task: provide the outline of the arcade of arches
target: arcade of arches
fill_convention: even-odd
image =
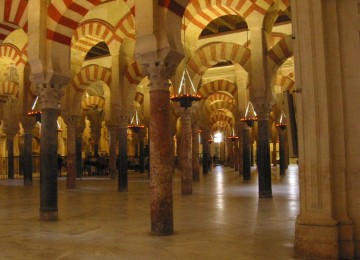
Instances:
[[[360,121],[356,120],[360,105],[357,99],[360,95],[360,45],[360,0],[153,0],[0,0],[0,98],[1,128],[0,157],[7,158],[6,177],[10,179],[17,177],[21,168],[25,186],[31,186],[36,172],[32,156],[40,157],[37,169],[40,173],[40,220],[44,221],[58,221],[58,200],[57,180],[58,154],[66,159],[66,186],[68,190],[76,189],[77,178],[83,174],[84,160],[103,154],[108,155],[108,177],[118,184],[118,192],[127,192],[129,158],[138,158],[139,171],[144,172],[149,164],[150,188],[150,211],[151,233],[160,235],[173,233],[172,174],[176,166],[181,172],[181,191],[183,195],[191,195],[193,182],[199,181],[199,175],[209,173],[208,162],[214,154],[224,166],[234,168],[245,181],[251,178],[250,170],[254,160],[258,171],[258,200],[272,198],[271,165],[280,165],[280,174],[286,174],[287,164],[299,164],[300,209],[296,222],[294,250],[296,256],[301,258],[342,259],[360,258],[360,204],[356,202],[360,195],[360,160]],[[197,92],[203,98],[186,109],[169,98],[177,93],[185,66]],[[257,120],[252,128],[243,121],[250,100],[257,115]],[[145,127],[137,132],[127,129],[134,114]],[[217,132],[223,135],[222,142],[209,144],[208,140]],[[283,112],[286,116],[286,130],[276,126]],[[27,113],[41,111],[41,121]],[[20,166],[15,163],[16,156],[22,158]],[[227,137],[232,135],[239,137],[233,142]]]

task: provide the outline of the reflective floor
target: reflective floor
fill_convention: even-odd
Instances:
[[[292,259],[293,251],[295,220],[299,210],[298,171],[297,166],[290,165],[285,177],[279,178],[278,168],[273,168],[273,199],[258,199],[257,176],[256,169],[252,172],[253,182],[243,183],[242,178],[233,169],[217,166],[206,176],[202,176],[200,182],[193,185],[193,195],[183,197],[180,193],[180,183],[179,172],[175,173],[173,190],[174,198],[174,234],[169,236],[155,236],[150,234],[149,184],[146,174],[129,173],[129,190],[126,194],[117,192],[117,182],[103,178],[90,178],[78,180],[78,188],[72,191],[66,190],[65,179],[60,177],[58,184],[59,221],[54,223],[44,223],[39,221],[39,181],[35,179],[33,187],[24,187],[21,180],[0,180],[0,259],[214,259]]]

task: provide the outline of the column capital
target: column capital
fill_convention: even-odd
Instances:
[[[38,86],[40,101],[39,103],[41,110],[46,108],[53,109],[59,109],[59,104],[61,99],[65,92],[65,87],[66,86],[57,84],[46,83],[44,84],[38,85]]]
[[[148,64],[146,68],[149,74],[150,84],[150,91],[157,90],[164,90],[169,91],[169,74],[167,70],[167,68],[164,62],[165,61],[160,61]]]
[[[253,103],[255,111],[256,111],[257,116],[258,120],[268,120],[269,118],[270,113],[272,110],[271,106],[270,104],[262,103]]]

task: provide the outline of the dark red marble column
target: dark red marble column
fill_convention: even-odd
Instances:
[[[192,151],[191,147],[192,143],[191,122],[191,115],[189,109],[186,109],[181,112],[181,127],[183,147],[182,165],[181,178],[181,190],[182,195],[191,195],[192,193]]]
[[[244,181],[248,181],[251,180],[251,150],[250,146],[249,129],[248,127],[244,127],[242,131],[243,141],[243,147],[242,145],[243,153],[243,179]]]
[[[118,183],[118,191],[123,192],[129,191],[128,190],[128,164],[127,143],[128,145],[127,136],[127,117],[122,117],[121,122],[119,129],[118,141],[119,143],[119,161],[118,170],[119,174]]]
[[[8,159],[8,179],[14,179],[14,151],[13,153],[14,145],[14,135],[16,134],[11,133],[9,134],[7,134],[7,141]]]
[[[75,143],[76,149],[75,147],[76,151],[76,176],[79,178],[81,178],[83,173],[83,169],[82,150],[82,137],[84,129],[84,127],[82,126],[78,126],[76,129],[76,145]],[[84,122],[80,122],[80,125],[84,124],[82,123]],[[82,118],[81,120],[83,120]]]
[[[211,165],[211,160],[210,149],[208,141],[210,137],[210,134],[208,130],[204,130],[203,128],[201,137],[202,141],[203,155],[203,175],[209,174],[207,173],[209,172]]]
[[[57,184],[58,171],[57,162],[58,136],[57,125],[57,119],[59,110],[58,107],[59,101],[63,94],[62,85],[43,84],[40,90],[40,106],[42,114],[41,117],[41,131],[40,154],[40,219],[43,221],[58,221],[58,204],[57,195],[58,197]]]
[[[285,155],[286,157],[285,148],[285,130],[283,130],[279,128],[278,130],[279,136],[279,151],[280,163],[279,161],[280,167],[280,174],[281,176],[285,175],[286,167],[286,160]]]
[[[26,118],[23,118],[22,123],[21,121],[24,131],[24,147],[22,163],[23,162],[24,184],[26,186],[31,186],[32,184],[32,175],[33,171],[32,166],[33,168],[32,161],[32,131],[34,127],[36,122],[34,118],[29,118],[31,117],[26,116]]]
[[[76,126],[79,120],[79,116],[68,116],[64,117],[66,125],[67,125],[67,163],[66,161],[67,168],[67,172],[66,183],[67,189],[75,189],[76,187],[76,178],[77,174],[76,167]]]
[[[173,234],[173,207],[172,184],[172,160],[170,114],[170,96],[168,87],[168,76],[166,72],[166,68],[162,62],[154,64],[150,64],[148,68],[150,83],[151,81],[150,92],[150,150],[150,192],[151,214],[151,233],[159,235]]]
[[[199,135],[198,131],[199,129],[197,125],[193,123],[192,128],[192,167],[193,177],[193,181],[198,181],[200,180],[199,163]]]
[[[107,128],[110,134],[109,156],[109,175],[110,179],[115,179],[117,174],[116,162],[116,158],[117,138],[117,134],[119,126],[115,124],[108,123],[107,126]]]

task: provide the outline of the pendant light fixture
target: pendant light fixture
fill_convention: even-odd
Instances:
[[[228,135],[228,139],[229,139],[233,142],[237,141],[239,138],[239,137],[235,135],[235,132],[233,127],[232,132],[232,133],[229,137]]]
[[[141,128],[142,130],[145,126],[141,124],[140,125],[140,121],[138,115],[137,110],[135,110],[135,113],[131,120],[130,125],[129,123],[128,128],[132,130],[133,132],[138,133]]]
[[[249,101],[246,110],[245,115],[246,116],[240,119],[240,120],[248,125],[248,127],[253,127],[254,125],[254,121],[257,121],[257,115],[251,102],[252,101]]]
[[[184,50],[185,54],[184,63],[184,67],[180,83],[177,94],[171,97],[171,101],[180,102],[180,106],[186,109],[192,105],[192,102],[201,100],[202,97],[200,95],[196,94],[196,90],[190,76],[186,66],[187,62],[186,53],[186,47],[185,26],[185,16],[183,17],[184,23]]]
[[[284,104],[283,103],[283,92],[281,92],[281,104],[282,108],[281,113],[279,120],[275,125],[277,127],[281,129],[281,130],[285,130],[287,125],[286,122],[286,116],[283,109]]]
[[[33,117],[37,120],[36,121],[41,123],[41,111],[34,110],[35,108],[39,97],[37,96],[33,104],[32,109],[31,111],[27,113],[28,116]]]

